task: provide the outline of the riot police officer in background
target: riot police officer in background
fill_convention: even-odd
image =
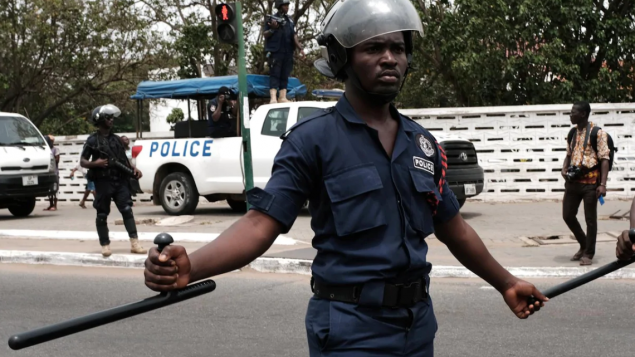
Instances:
[[[237,136],[237,124],[238,112],[237,97],[228,87],[224,86],[219,89],[217,97],[211,100],[208,105],[208,133],[211,138],[233,137]]]
[[[270,94],[271,98],[270,103],[278,103],[277,96],[279,89],[279,102],[288,102],[286,97],[287,93],[288,79],[293,69],[294,60],[293,56],[296,49],[300,51],[302,57],[305,58],[303,47],[300,43],[295,30],[295,26],[292,20],[288,15],[290,0],[276,0],[275,5],[278,12],[273,16],[269,16],[264,27],[265,46],[270,66]]]
[[[88,137],[83,150],[80,165],[88,170],[87,178],[95,183],[95,199],[92,206],[97,210],[96,225],[103,256],[108,258],[112,253],[110,247],[109,232],[107,224],[107,219],[110,212],[111,200],[114,200],[117,207],[123,218],[124,225],[130,238],[131,248],[131,253],[144,254],[148,252],[139,244],[135,220],[132,211],[133,204],[131,196],[130,177],[109,160],[110,158],[133,170],[137,179],[142,177],[141,172],[134,167],[127,157],[121,138],[111,132],[115,117],[119,117],[121,112],[116,106],[109,104],[95,108],[90,118],[90,122],[97,127],[97,131]]]
[[[153,247],[146,262],[146,286],[157,291],[170,291],[201,279],[225,273],[246,265],[268,250],[278,236],[289,232],[305,202],[309,201],[315,235],[312,244],[318,252],[312,264],[311,296],[305,319],[310,356],[433,356],[433,344],[437,327],[429,286],[432,266],[428,260],[428,237],[433,233],[464,266],[496,288],[502,298],[517,318],[526,319],[545,303],[528,304],[528,298],[533,296],[542,301],[548,300],[535,286],[512,275],[493,258],[477,234],[461,216],[458,202],[445,179],[448,158],[432,134],[414,121],[400,114],[392,103],[399,93],[412,61],[414,32],[423,33],[423,27],[417,11],[409,0],[339,0],[324,20],[319,42],[325,49],[325,58],[315,65],[322,74],[345,81],[345,93],[335,107],[317,111],[294,126],[282,137],[283,141],[274,161],[271,176],[264,189],[257,187],[247,192],[250,211],[209,244],[189,254],[179,245],[168,246],[160,253]]]

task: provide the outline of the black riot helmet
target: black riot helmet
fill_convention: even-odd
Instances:
[[[350,68],[347,51],[363,42],[375,37],[396,32],[403,32],[406,45],[406,52],[408,60],[408,69],[405,76],[411,68],[413,49],[413,31],[423,36],[423,25],[416,9],[410,0],[338,0],[331,9],[321,24],[322,30],[317,40],[322,52],[322,57],[313,64],[320,73],[330,78],[336,78],[343,81],[347,78],[351,78],[354,85],[361,87],[359,80]],[[392,101],[398,93],[378,95],[373,99]],[[376,95],[372,93],[366,93],[372,97]]]
[[[278,9],[282,6],[284,5],[288,5],[290,4],[290,0],[276,0],[275,2],[275,6],[277,10]]]
[[[120,109],[114,105],[110,104],[106,104],[108,105],[103,105],[95,108],[92,112],[90,119],[91,123],[96,126],[102,121],[108,118],[112,118],[119,117],[121,113]]]

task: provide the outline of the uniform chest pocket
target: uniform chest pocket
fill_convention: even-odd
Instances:
[[[409,206],[411,224],[414,229],[427,235],[434,232],[433,224],[433,216],[435,205],[441,203],[442,197],[437,187],[433,176],[418,169],[409,168],[410,176],[415,192],[411,197]]]
[[[334,223],[338,236],[345,236],[381,226],[386,224],[385,214],[382,209],[381,190],[383,186],[380,176],[374,164],[366,164],[350,168],[338,173],[325,177],[324,181],[331,203],[331,207],[334,218]]]

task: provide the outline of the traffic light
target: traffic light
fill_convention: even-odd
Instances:
[[[216,28],[219,40],[221,43],[238,44],[236,18],[235,3],[219,3],[215,8],[215,13],[217,17],[217,28]]]

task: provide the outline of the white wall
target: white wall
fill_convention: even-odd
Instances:
[[[565,182],[560,173],[566,150],[566,137],[571,127],[569,116],[571,104],[504,107],[455,108],[437,109],[409,109],[400,111],[415,120],[433,133],[440,131],[459,135],[473,142],[477,151],[479,163],[485,170],[486,192],[473,199],[496,202],[528,200],[562,199]],[[635,193],[635,104],[591,104],[592,111],[591,120],[605,129],[612,137],[618,150],[613,168],[608,177],[607,188],[607,200],[614,198],[632,198]]]
[[[479,163],[485,170],[486,191],[473,199],[492,202],[501,202],[531,200],[561,200],[563,193],[564,181],[560,174],[566,149],[566,136],[571,127],[568,115],[571,105],[499,107],[428,109],[409,109],[400,111],[416,120],[433,133],[443,131],[459,135],[473,142],[478,152]],[[635,104],[592,104],[592,120],[606,129],[613,138],[618,149],[613,170],[609,174],[607,200],[618,198],[633,198],[635,192]],[[56,137],[56,144],[61,148],[59,201],[80,201],[86,181],[81,177],[72,181],[67,178],[71,170],[77,163],[77,158],[87,135],[75,137]],[[150,133],[143,133],[144,138],[173,137],[173,132],[154,131]],[[136,200],[149,201],[151,196],[145,194],[136,196]],[[134,142],[136,134],[124,134]]]

